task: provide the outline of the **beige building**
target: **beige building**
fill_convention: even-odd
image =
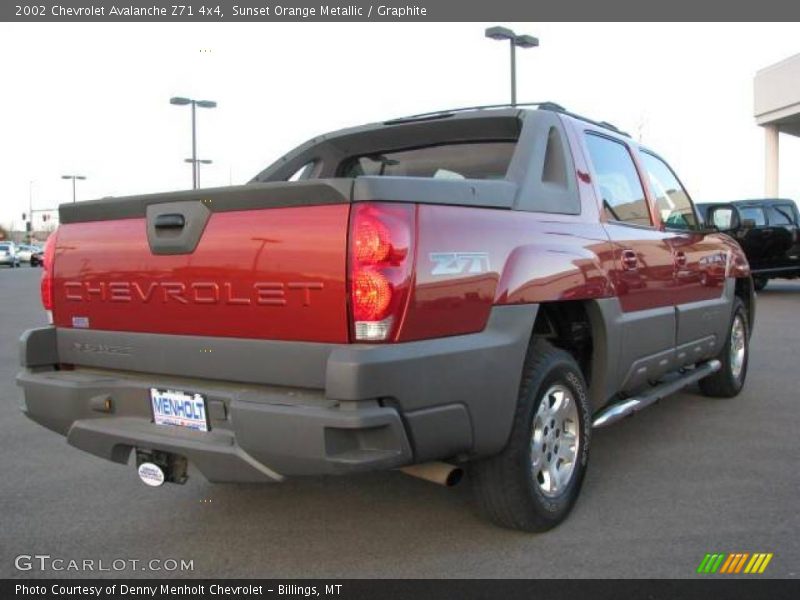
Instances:
[[[754,87],[754,111],[757,124],[765,127],[765,197],[779,197],[779,142],[781,133],[800,137],[800,53],[778,63],[759,70],[755,76]]]

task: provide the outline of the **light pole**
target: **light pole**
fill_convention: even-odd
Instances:
[[[516,60],[515,51],[516,47],[525,48],[537,47],[540,44],[538,38],[528,35],[518,35],[510,29],[504,27],[497,26],[485,29],[485,37],[500,41],[505,40],[509,40],[510,50],[511,76],[511,105],[516,107]]]
[[[28,224],[27,223],[26,228],[28,235],[28,243],[31,244],[33,237],[33,219],[32,196],[32,190],[34,182],[32,179],[29,183],[29,201]]]
[[[80,175],[62,175],[61,178],[67,180],[71,179],[72,181],[73,203],[77,202],[76,201],[76,180],[85,180],[87,177]]]
[[[213,161],[208,159],[196,159],[188,158],[183,161],[187,163],[192,163],[196,170],[196,187],[200,189],[200,165],[202,164],[209,165],[213,163]]]
[[[192,141],[192,159],[193,168],[192,172],[193,184],[193,189],[199,188],[196,137],[196,107],[207,108],[214,108],[218,105],[215,101],[203,100],[197,100],[184,97],[172,97],[169,104],[181,106],[186,105],[191,105]]]

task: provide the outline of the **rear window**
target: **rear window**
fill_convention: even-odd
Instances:
[[[790,206],[782,205],[777,205],[768,207],[769,225],[794,225],[794,212]]]
[[[447,179],[504,179],[516,145],[516,141],[492,141],[490,142],[472,142],[445,144],[352,157],[344,161],[341,166],[339,176],[348,178],[363,176],[399,176]]]

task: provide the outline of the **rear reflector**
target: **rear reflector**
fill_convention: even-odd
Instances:
[[[398,203],[370,203],[357,203],[352,207],[349,244],[349,283],[352,333],[354,341],[391,341],[396,335],[396,331],[406,307],[413,272],[415,213],[415,205]]]

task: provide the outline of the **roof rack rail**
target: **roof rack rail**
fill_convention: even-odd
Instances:
[[[503,104],[481,105],[438,110],[430,112],[422,113],[396,118],[390,120],[384,121],[384,124],[392,124],[418,120],[442,118],[458,113],[473,111],[484,110],[507,108],[530,107],[536,107],[547,110],[553,110],[564,111],[565,109],[554,102],[546,101],[544,102],[535,102],[511,104]]]
[[[512,109],[533,107],[543,110],[561,113],[628,137],[632,136],[606,121],[597,121],[569,111],[562,106],[551,101],[510,104],[481,105],[448,109],[416,114],[384,121],[384,125],[400,124],[415,121],[441,119],[460,113],[474,111],[508,108]]]
[[[564,114],[591,124],[608,130],[618,134],[626,137],[631,138],[630,134],[620,129],[611,123],[606,121],[596,121],[581,115],[574,113],[569,112],[565,112]]]

